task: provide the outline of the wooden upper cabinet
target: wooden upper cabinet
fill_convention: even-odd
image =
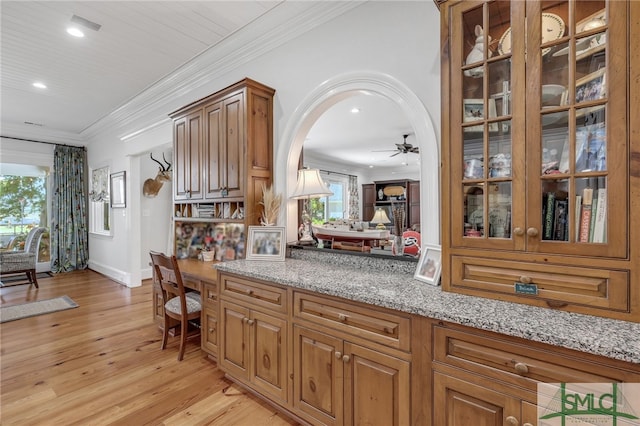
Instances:
[[[202,146],[202,115],[201,111],[194,111],[176,119],[174,123],[174,200],[197,200],[202,198],[202,183],[201,168]]]
[[[637,243],[629,236],[639,224],[630,213],[634,190],[630,183],[631,153],[638,150],[629,117],[637,108],[628,98],[632,60],[627,54],[629,43],[637,43],[637,27],[631,30],[633,2],[575,0],[547,2],[533,1],[450,1],[442,4],[443,147],[442,199],[443,203],[443,289],[619,318],[639,320],[638,289],[630,288],[629,283],[638,281]],[[548,272],[547,267],[572,266],[571,277]],[[540,273],[523,273],[512,265],[527,262],[526,269]],[[491,259],[491,265],[479,267],[478,259]],[[591,299],[599,308],[592,309]]]
[[[210,199],[232,197],[242,197],[244,193],[244,156],[245,152],[244,145],[244,93],[237,93],[204,108],[206,120],[205,129],[206,153],[205,157],[208,161],[207,174],[205,179],[206,185],[206,191],[205,198]]]

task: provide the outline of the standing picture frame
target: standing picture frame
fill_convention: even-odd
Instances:
[[[439,285],[442,266],[441,252],[441,248],[438,246],[426,244],[422,246],[422,252],[414,276],[415,279],[422,281],[435,286]]]
[[[286,244],[285,237],[285,228],[272,226],[249,226],[247,251],[245,259],[250,260],[285,261],[285,248]]]
[[[494,118],[497,116],[495,99],[487,99],[488,115],[484,112],[484,103],[483,99],[464,99],[463,112],[463,121],[464,123],[477,121]],[[464,132],[480,132],[484,129],[482,125],[464,127]],[[498,132],[498,123],[490,123],[488,126],[490,132]]]
[[[110,174],[110,194],[111,208],[126,208],[126,171]]]

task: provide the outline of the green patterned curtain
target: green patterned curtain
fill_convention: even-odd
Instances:
[[[359,220],[360,215],[359,198],[358,184],[358,180],[357,176],[349,175],[349,179],[348,183],[349,187],[348,189],[349,193],[349,219],[354,220]]]
[[[57,145],[54,152],[54,157],[51,238],[51,270],[55,273],[87,268],[88,258],[88,230],[87,205],[85,193],[85,168],[86,154],[84,148]]]

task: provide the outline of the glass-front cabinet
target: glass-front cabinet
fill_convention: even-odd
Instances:
[[[609,309],[629,313],[630,271],[607,269],[612,261],[629,259],[629,110],[628,1],[537,1],[448,1],[442,6],[443,68],[443,202],[445,259],[443,282],[444,289],[474,294],[499,293],[499,298],[586,312],[596,303],[607,317]],[[594,270],[566,270],[583,263]],[[482,263],[487,259],[501,260],[505,263]]]

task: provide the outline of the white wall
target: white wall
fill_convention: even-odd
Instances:
[[[432,1],[376,1],[365,3],[325,24],[318,27],[222,75],[215,76],[189,92],[171,99],[163,106],[154,105],[149,107],[156,115],[153,127],[141,124],[138,134],[124,141],[120,140],[120,130],[105,130],[93,136],[88,149],[89,165],[111,157],[112,171],[127,170],[127,208],[114,214],[114,237],[110,239],[90,239],[90,253],[92,264],[100,266],[100,271],[128,285],[139,285],[146,262],[142,260],[142,241],[151,238],[141,226],[143,205],[141,191],[142,180],[140,155],[169,143],[172,138],[172,128],[166,114],[186,104],[223,88],[245,77],[249,77],[275,89],[274,114],[274,154],[283,142],[283,133],[294,113],[306,96],[325,81],[345,73],[360,72],[384,73],[399,81],[411,90],[424,105],[438,134],[440,126],[439,13]],[[286,194],[286,182],[276,174],[275,189]],[[168,230],[155,229],[151,232],[168,235]],[[275,164],[276,169],[285,165]]]

